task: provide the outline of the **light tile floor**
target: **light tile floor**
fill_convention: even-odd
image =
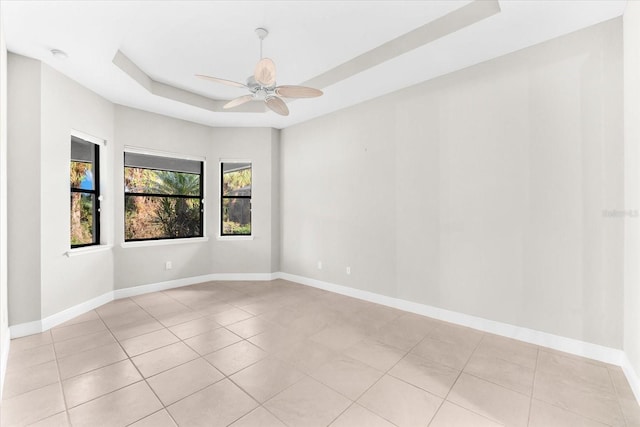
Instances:
[[[42,426],[299,426],[366,427],[385,426],[640,426],[640,409],[620,368],[280,280],[269,282],[212,282],[114,301],[42,334],[12,340],[1,412],[1,426],[37,425]]]

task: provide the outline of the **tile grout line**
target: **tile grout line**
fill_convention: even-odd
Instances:
[[[162,401],[157,394],[150,385],[135,363],[133,362],[132,358],[129,354],[124,348],[121,344],[119,340],[114,336],[108,325],[107,327],[109,332],[121,348],[123,352],[127,355],[127,359],[136,370],[139,374],[142,379],[141,381],[137,381],[133,383],[118,389],[119,390],[142,381],[144,381],[147,386],[151,391],[154,395],[162,407],[169,415],[176,425],[178,424],[170,413],[166,408]],[[151,414],[148,414],[141,418],[133,421],[133,423],[137,422],[158,411],[156,411]],[[141,308],[140,305],[130,298],[127,298],[137,305]],[[114,392],[113,391],[100,397],[105,396]],[[99,312],[98,314],[102,320],[102,317]]]
[[[531,422],[531,418],[533,402],[533,398],[534,394],[536,378],[538,373],[538,366],[540,351],[539,347],[536,352],[536,361],[534,369],[534,373],[533,377],[531,393],[529,406],[529,410],[527,420],[527,427]]]
[[[380,381],[386,375],[388,375],[411,386],[416,387],[413,385],[388,373],[409,354],[410,354],[412,350],[420,344],[436,326],[434,325],[426,334],[426,335],[415,344],[407,350],[401,358],[389,368],[385,371],[378,371],[383,373],[377,380],[362,392],[353,400],[351,405],[350,405],[333,419],[330,424],[336,421],[341,416],[351,407],[355,404],[359,405],[395,426],[397,425],[380,414],[379,414],[371,410],[364,405],[360,405],[357,401]],[[317,380],[321,383],[342,395],[341,393],[319,380]],[[418,389],[422,390],[439,398],[439,396],[417,387]],[[349,357],[349,356],[343,354],[346,349],[339,354]],[[385,326],[394,321],[392,320],[386,323]],[[360,361],[362,363],[370,367],[370,365]],[[393,319],[395,320],[403,315],[401,315]],[[396,347],[389,345],[389,346],[401,350]],[[370,334],[366,335],[370,337]],[[381,343],[387,345],[389,344]]]

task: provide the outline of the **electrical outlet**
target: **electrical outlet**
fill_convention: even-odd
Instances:
[[[351,268],[352,267],[348,266],[346,268],[346,274],[349,275],[351,274]]]
[[[322,261],[318,261],[317,263],[317,267],[320,271],[322,268]]]
[[[172,262],[170,261],[166,261],[165,264],[165,269],[167,270],[171,270],[172,268]]]

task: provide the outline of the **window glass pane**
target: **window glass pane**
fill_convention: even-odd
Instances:
[[[134,193],[157,194],[177,195],[196,196],[200,196],[200,175],[190,173],[145,169],[141,168],[125,167],[125,192]]]
[[[240,235],[251,235],[251,203],[250,199],[238,198],[230,198],[228,199],[223,199],[222,209],[223,227],[222,234],[231,235],[237,234]]]
[[[70,184],[72,188],[91,190],[95,190],[94,170],[96,146],[93,144],[72,136],[71,139],[71,157]]]
[[[223,166],[223,188],[222,190],[223,196],[251,196],[252,173],[251,164],[249,163],[225,163]]]
[[[71,188],[87,190],[95,190],[95,184],[93,170],[93,163],[75,161],[71,160],[71,165],[70,182]]]
[[[179,238],[201,236],[201,203],[199,198],[186,198],[125,195],[125,240],[144,239]]]
[[[94,238],[95,234],[94,212],[95,196],[94,194],[87,193],[71,192],[71,245],[82,245],[96,243]]]

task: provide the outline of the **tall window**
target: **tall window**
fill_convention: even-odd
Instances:
[[[70,239],[72,248],[100,244],[100,213],[99,174],[99,145],[71,136],[70,174],[70,198],[71,204],[70,215]]]
[[[239,163],[227,162],[221,164],[221,173],[222,171],[221,183],[222,187],[221,192],[222,196],[221,211],[221,235],[225,236],[234,235],[251,235],[251,206],[252,184],[252,167],[251,163]]]
[[[202,237],[204,228],[203,165],[202,161],[175,158],[128,152],[124,153],[125,241],[132,241]]]

